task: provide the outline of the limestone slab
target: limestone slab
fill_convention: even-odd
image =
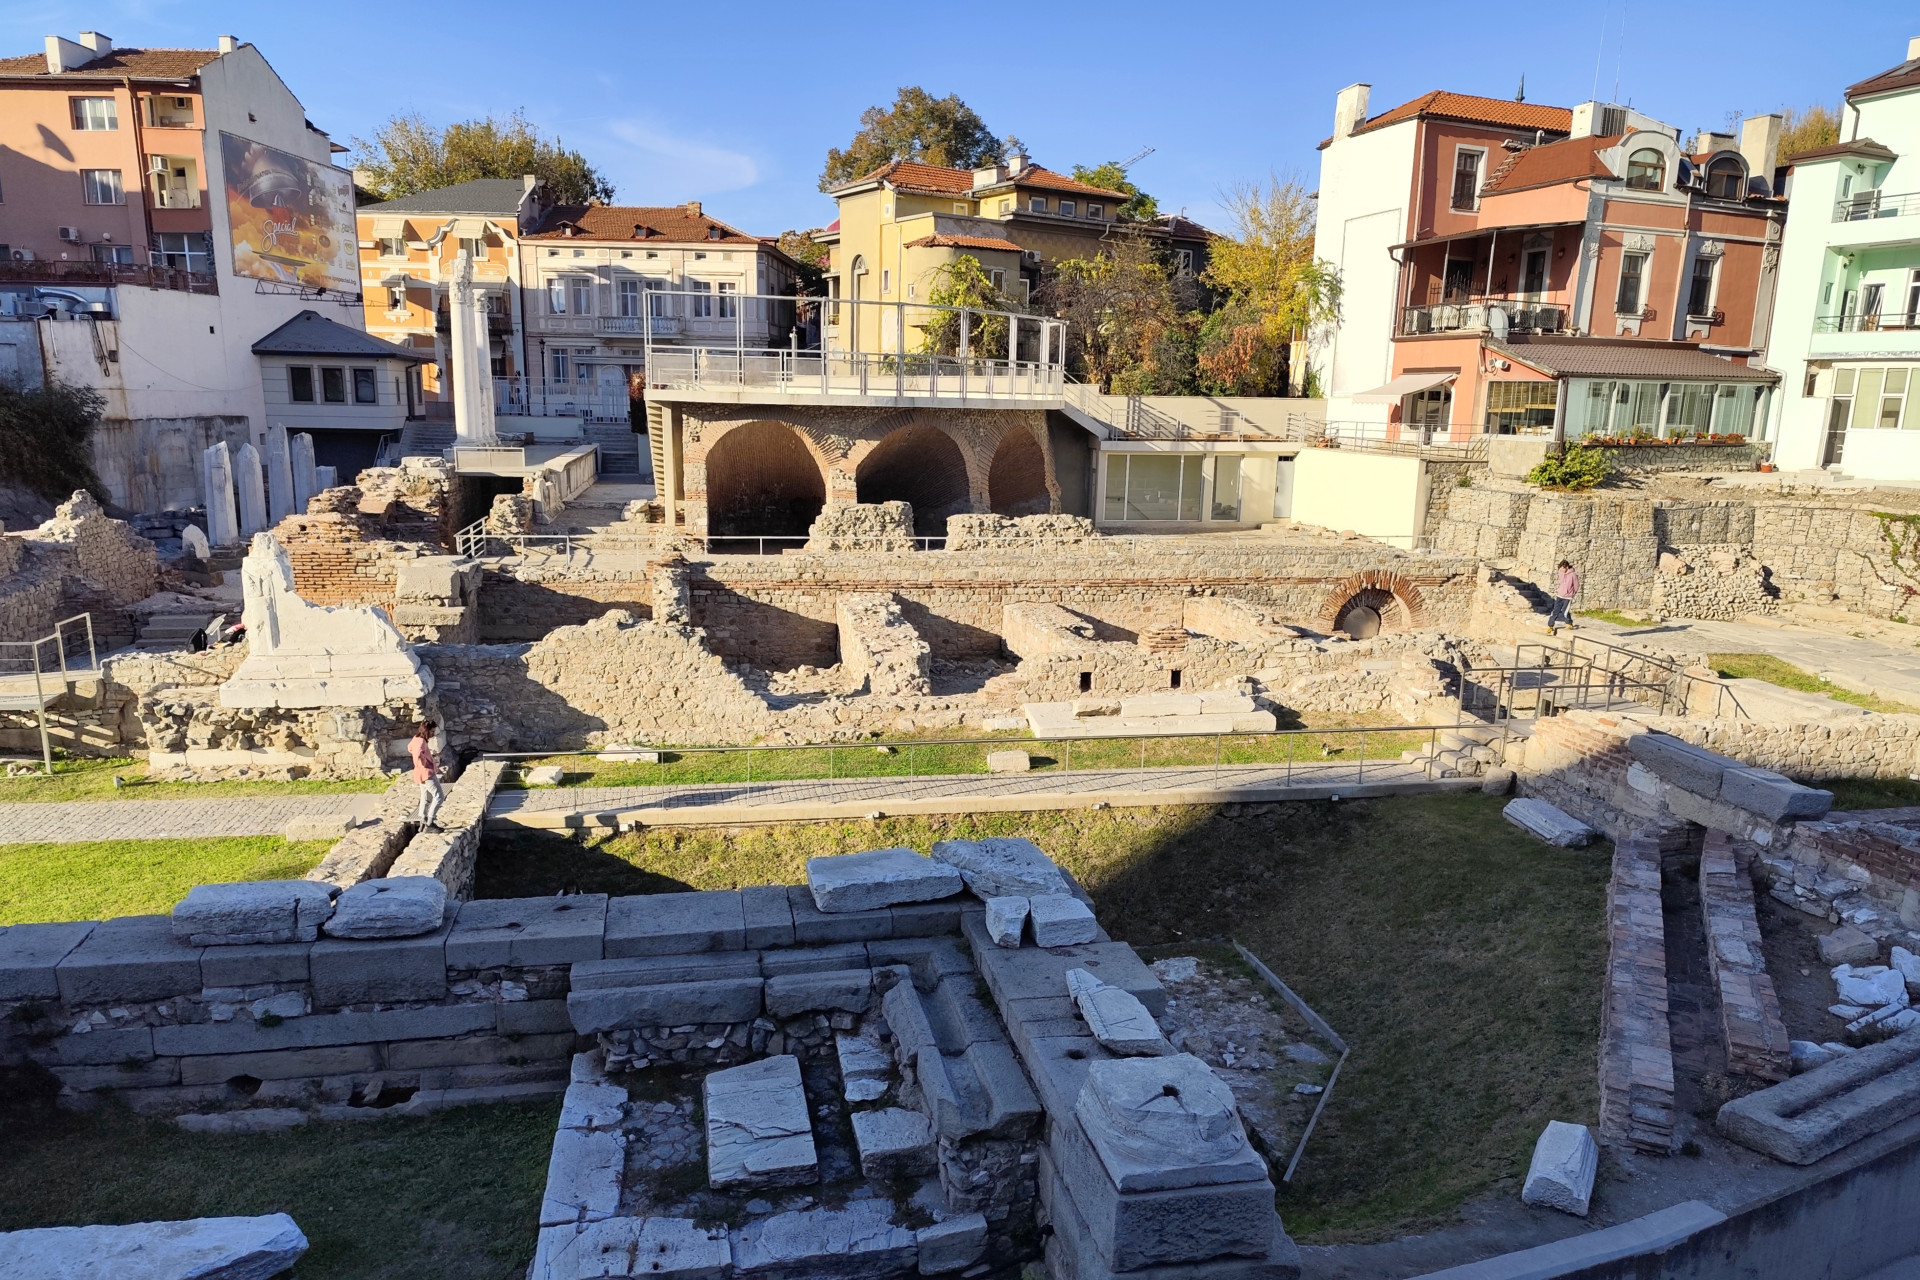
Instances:
[[[153,1046],[153,1029],[143,1025],[118,1028],[112,1027],[93,1028],[91,1022],[81,1021],[68,1033],[55,1039],[43,1049],[31,1049],[28,1056],[62,1065],[100,1065],[149,1060],[155,1056]]]
[[[1006,773],[1029,772],[1033,766],[1030,754],[1023,750],[1006,750],[987,753],[986,762],[989,773]]]
[[[1850,924],[1842,924],[1816,940],[1823,964],[1834,965],[1870,962],[1878,957],[1879,945],[1874,938]]]
[[[920,1275],[938,1275],[963,1270],[979,1260],[986,1248],[988,1225],[983,1213],[971,1213],[949,1218],[920,1229],[915,1234],[918,1257],[917,1266]]]
[[[104,1226],[42,1228],[0,1233],[0,1276],[28,1280],[266,1280],[286,1272],[307,1251],[308,1241],[291,1217],[283,1213],[254,1217],[223,1217]]]
[[[321,926],[334,912],[331,886],[301,879],[196,885],[171,911],[174,937],[191,945],[249,945],[314,941]]]
[[[775,1018],[788,1018],[804,1012],[825,1011],[865,1012],[873,1000],[873,976],[870,970],[861,969],[783,975],[767,979],[764,994],[766,1014]]]
[[[951,866],[922,856],[910,848],[890,848],[849,854],[808,858],[806,865],[809,886],[816,906],[825,913],[874,910],[900,903],[933,901],[959,893],[964,886],[960,874]]]
[[[379,939],[416,937],[438,931],[447,917],[449,900],[445,884],[432,876],[402,876],[365,880],[342,891],[336,900],[334,913],[323,927],[328,937],[346,939]]]
[[[33,923],[0,927],[0,1000],[54,999],[61,995],[55,969],[97,926],[91,922]]]
[[[941,901],[895,904],[887,909],[891,920],[891,935],[897,938],[934,937],[954,933],[958,930],[963,898],[951,898]]]
[[[809,887],[796,885],[788,888],[796,944],[804,946],[829,943],[864,941],[891,937],[893,928],[892,909],[884,907],[861,911],[822,912],[816,904]]]
[[[718,1280],[729,1271],[732,1255],[725,1227],[701,1227],[691,1219],[616,1217],[584,1224],[542,1228],[532,1280],[707,1280]]]
[[[565,964],[601,960],[608,898],[604,894],[584,894],[526,899],[476,900],[464,903],[447,943],[447,966],[454,969]]]
[[[1743,1096],[1720,1107],[1715,1124],[1730,1139],[1787,1163],[1806,1165],[1920,1112],[1920,1029],[1845,1054],[1778,1085]]]
[[[762,1010],[763,979],[754,977],[645,986],[589,989],[570,992],[566,1001],[574,1029],[583,1034],[620,1029],[706,1023],[752,1021]]]
[[[327,841],[337,841],[356,827],[355,817],[350,814],[310,814],[296,816],[288,820],[281,829],[282,837],[290,842]]]
[[[1548,1206],[1579,1217],[1587,1216],[1597,1168],[1598,1148],[1587,1126],[1551,1120],[1537,1141],[1522,1191],[1522,1201],[1528,1204]]]
[[[1065,970],[1083,967],[1098,978],[1132,993],[1157,1017],[1166,1010],[1166,992],[1147,965],[1125,943],[1107,942],[1046,949],[1026,947],[1015,950],[998,948],[988,939],[982,922],[976,935],[970,927],[969,936],[982,975],[1002,1007],[1013,1000],[1063,997],[1065,993]]]
[[[1722,774],[1719,797],[1724,802],[1752,812],[1772,821],[1817,819],[1826,815],[1832,807],[1832,792],[1804,786],[1778,773],[1742,765],[1729,765]]]
[[[1078,1010],[1097,1041],[1112,1053],[1123,1056],[1167,1056],[1174,1052],[1153,1017],[1136,997],[1091,975],[1087,970],[1076,968],[1067,970],[1067,988]]]
[[[778,1214],[735,1230],[731,1241],[735,1272],[744,1275],[777,1270],[794,1274],[833,1274],[882,1275],[913,1266],[917,1255],[914,1231],[891,1224],[892,1203],[885,1200],[860,1200],[839,1209],[818,1208]]]
[[[929,1118],[920,1111],[896,1107],[854,1111],[851,1120],[862,1171],[867,1177],[885,1180],[905,1176],[919,1176],[932,1172],[935,1164],[934,1134]]]
[[[1581,847],[1591,842],[1595,835],[1593,829],[1546,801],[1529,797],[1519,797],[1510,801],[1502,810],[1503,816],[1512,824],[1550,844],[1566,848]]]
[[[685,955],[618,957],[601,960],[574,962],[569,971],[571,988],[576,991],[757,977],[761,974],[760,956],[752,952],[708,952]]]
[[[618,1127],[624,1115],[628,1096],[624,1087],[608,1083],[577,1082],[569,1084],[564,1096],[559,1123],[561,1129],[604,1130]]]
[[[818,1161],[797,1056],[778,1055],[752,1063],[707,1074],[702,1087],[708,1146],[709,1185],[715,1189],[799,1185],[814,1181],[818,1175]]]
[[[188,1056],[321,1047],[426,1038],[452,1038],[495,1029],[496,1010],[506,1008],[488,1002],[423,1008],[318,1014],[288,1019],[270,1027],[240,1017],[228,1022],[166,1025],[152,1029],[157,1053],[165,1056]]]
[[[792,946],[795,942],[793,917],[785,885],[749,887],[741,890],[744,930],[744,947],[751,949]]]
[[[1021,945],[1029,913],[1028,899],[1024,896],[998,896],[989,898],[985,901],[985,922],[988,933],[996,946],[1015,949]]]
[[[315,1005],[334,1007],[351,1004],[444,999],[446,992],[445,940],[453,924],[450,920],[434,932],[416,937],[376,939],[322,938],[312,945],[309,958]]]
[[[890,1076],[894,1065],[890,1052],[872,1040],[857,1035],[841,1034],[836,1037],[836,1052],[843,1080],[885,1080]]]
[[[1067,946],[1094,942],[1099,933],[1099,927],[1093,911],[1077,897],[1065,892],[1057,894],[1041,894],[1028,897],[1028,916],[1036,945],[1043,948]]]
[[[1719,796],[1722,777],[1731,760],[1663,733],[1652,732],[1633,736],[1627,743],[1634,760],[1667,782],[1710,800]]]
[[[625,1160],[626,1138],[619,1129],[595,1131],[561,1127],[556,1133],[540,1210],[540,1225],[544,1227],[595,1221],[612,1217],[617,1212]]]
[[[607,958],[671,955],[715,951],[739,951],[745,946],[745,919],[740,891],[709,891],[618,897],[608,901],[605,952]]]
[[[1247,1141],[1231,1091],[1202,1060],[1188,1053],[1162,1057],[1115,1059],[1093,1062],[1073,1110],[1113,1184],[1123,1192],[1159,1190],[1265,1179],[1267,1166]]]
[[[526,784],[532,786],[558,786],[564,779],[564,769],[559,765],[536,767],[527,771],[524,777]]]
[[[769,950],[759,955],[759,971],[768,978],[799,974],[805,974],[869,968],[871,963],[866,943],[849,942],[818,946]]]
[[[1056,894],[1069,892],[1065,880],[1058,868],[1031,840],[1015,837],[994,837],[977,840],[938,841],[932,848],[932,858],[954,865],[965,881],[967,888],[983,899],[1000,896],[1029,897],[1038,894]]]
[[[200,964],[202,949],[179,941],[173,935],[170,917],[159,915],[118,917],[98,924],[55,967],[60,998],[68,1004],[89,1005],[125,1001],[157,1000],[194,992],[200,990]]]
[[[969,1046],[962,1056],[981,1094],[985,1109],[984,1122],[988,1133],[994,1137],[1025,1138],[1042,1115],[1041,1104],[1012,1047],[1006,1043],[980,1042]]]

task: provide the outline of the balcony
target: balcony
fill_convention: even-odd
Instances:
[[[1920,214],[1920,193],[1887,194],[1876,190],[1861,192],[1835,203],[1832,221],[1838,223],[1866,221],[1883,218],[1905,217]]]
[[[1490,302],[1467,302],[1403,308],[1399,336],[1453,333],[1491,332],[1493,312],[1503,313],[1507,333],[1558,334],[1567,332],[1567,308],[1560,305],[1494,300]]]
[[[154,189],[153,200],[156,208],[165,209],[196,209],[202,206],[198,189],[166,187]]]
[[[1920,313],[1885,315],[1877,314],[1841,314],[1815,317],[1815,333],[1863,333],[1883,331],[1907,331],[1920,330]]]
[[[131,285],[199,294],[218,294],[217,278],[213,275],[162,266],[84,261],[18,260],[0,263],[0,283],[57,283],[100,286]]]

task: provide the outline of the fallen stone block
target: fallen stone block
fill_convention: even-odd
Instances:
[[[1072,1110],[1113,1183],[1121,1192],[1146,1191],[1264,1179],[1268,1168],[1246,1139],[1232,1092],[1201,1059],[1187,1053],[1160,1057],[1094,1061]]]
[[[170,917],[160,915],[117,917],[97,924],[55,968],[59,998],[69,1005],[91,1005],[127,1001],[158,1000],[189,993],[201,990],[200,963],[203,949],[181,942],[173,936]]]
[[[301,879],[197,885],[173,909],[171,918],[174,937],[190,945],[250,945],[315,941],[320,928],[334,912],[332,889],[326,884]]]
[[[1032,895],[1028,899],[1028,912],[1036,945],[1043,948],[1066,946],[1093,942],[1099,935],[1099,926],[1092,910],[1077,898],[1068,893]]]
[[[1021,944],[1029,913],[1028,899],[1023,896],[1002,896],[987,899],[985,903],[985,920],[987,931],[996,945],[1007,948],[1018,948]]]
[[[1890,1005],[1905,1007],[1909,1001],[1904,976],[1895,969],[1876,965],[1860,968],[1844,963],[1833,970],[1832,974],[1840,1001],[1868,1009],[1875,1009]]]
[[[839,1209],[818,1208],[777,1214],[739,1228],[732,1235],[732,1256],[737,1275],[768,1271],[797,1275],[883,1275],[913,1267],[916,1259],[915,1232],[891,1224],[892,1202],[887,1200],[860,1200]]]
[[[909,848],[892,848],[842,855],[808,858],[806,866],[809,885],[816,906],[824,913],[867,911],[902,903],[933,901],[960,893],[964,887],[961,875],[947,864],[922,856]]]
[[[335,841],[341,839],[354,829],[357,824],[353,814],[313,814],[294,816],[284,825],[282,831],[283,838],[290,842],[304,842]]]
[[[1719,798],[1724,802],[1756,814],[1771,821],[1816,819],[1825,816],[1832,808],[1833,794],[1829,791],[1806,787],[1778,773],[1742,765],[1729,765],[1721,775]]]
[[[1628,745],[1634,760],[1663,780],[1702,797],[1711,799],[1719,797],[1723,773],[1732,762],[1724,757],[1663,733],[1650,732],[1630,737]]]
[[[1067,970],[1067,989],[1096,1040],[1110,1052],[1123,1056],[1162,1056],[1174,1054],[1174,1048],[1165,1038],[1153,1017],[1136,997],[1094,977],[1085,969],[1076,968]]]
[[[1483,776],[1481,787],[1481,793],[1492,796],[1504,796],[1510,793],[1514,786],[1515,774],[1511,769],[1495,768],[1487,771]]]
[[[935,1166],[934,1134],[929,1118],[919,1111],[896,1107],[853,1112],[851,1119],[862,1172],[867,1177],[883,1180],[931,1173]]]
[[[1793,1040],[1789,1045],[1791,1066],[1796,1075],[1831,1061],[1842,1055],[1822,1044],[1807,1041]]]
[[[530,786],[558,786],[564,781],[564,768],[557,765],[535,767],[526,771],[524,775],[524,782]]]
[[[1724,1104],[1717,1115],[1716,1126],[1728,1138],[1784,1162],[1803,1166],[1920,1113],[1920,1029],[1846,1054],[1782,1083]]]
[[[709,1186],[716,1190],[732,1187],[759,1188],[807,1184],[818,1178],[818,1159],[797,1057],[789,1054],[707,1074],[702,1087],[708,1145]]]
[[[616,1217],[584,1224],[542,1228],[531,1280],[717,1280],[731,1267],[731,1250],[725,1227],[700,1227],[692,1219]]]
[[[1891,949],[1889,962],[1891,967],[1901,973],[1910,995],[1920,994],[1920,956],[1899,945],[1895,945]]]
[[[739,951],[745,944],[745,919],[740,891],[708,891],[616,897],[608,902],[604,953],[607,958],[674,955],[713,951]]]
[[[984,1214],[969,1213],[921,1228],[915,1235],[918,1257],[918,1270],[921,1275],[938,1275],[963,1270],[979,1260],[986,1248],[988,1227]]]
[[[1026,772],[1032,769],[1031,755],[1023,749],[987,752],[986,761],[988,772],[992,774]]]
[[[1596,834],[1592,828],[1568,815],[1554,805],[1540,799],[1523,797],[1512,800],[1503,810],[1503,816],[1511,823],[1550,844],[1566,848],[1582,847],[1590,843]]]
[[[1879,956],[1879,944],[1869,935],[1849,924],[1843,924],[1817,939],[1817,943],[1822,963],[1830,966],[1871,962]]]
[[[428,934],[440,929],[447,916],[448,896],[445,885],[432,876],[401,876],[362,881],[341,892],[335,902],[334,914],[323,927],[329,937],[349,939],[407,938]]]
[[[1551,1207],[1576,1216],[1586,1217],[1597,1170],[1598,1147],[1586,1126],[1551,1120],[1537,1141],[1521,1197],[1524,1203]]]
[[[605,762],[626,763],[642,763],[657,764],[662,762],[666,753],[657,750],[621,746],[604,749],[598,755],[598,759]]]
[[[836,1051],[843,1081],[869,1080],[884,1081],[891,1075],[894,1065],[891,1053],[880,1045],[861,1036],[842,1034],[836,1037]]]
[[[266,1280],[290,1269],[306,1251],[309,1243],[292,1218],[283,1213],[254,1217],[223,1217],[123,1225],[43,1228],[0,1233],[0,1276],[32,1280]]]
[[[1029,897],[1038,894],[1063,894],[1069,891],[1059,868],[1032,842],[1023,838],[994,837],[978,840],[957,840],[936,842],[931,856],[956,868],[964,879],[968,889],[982,899],[1003,896]]]
[[[805,1012],[826,1011],[865,1012],[872,1002],[873,974],[863,967],[858,970],[847,970],[783,975],[767,979],[764,996],[766,1013],[771,1017],[785,1019]]]
[[[545,1227],[597,1221],[612,1217],[617,1212],[625,1163],[626,1137],[619,1129],[594,1131],[561,1127],[556,1133],[550,1157],[548,1175],[540,1209],[540,1226]]]
[[[269,1108],[226,1112],[181,1114],[173,1119],[176,1126],[188,1132],[215,1134],[251,1134],[281,1131],[302,1125],[311,1118],[308,1112],[291,1108]]]

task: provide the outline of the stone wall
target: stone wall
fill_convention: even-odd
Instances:
[[[890,596],[853,594],[841,597],[837,611],[842,672],[854,689],[877,694],[916,696],[930,694],[930,652],[925,642],[902,616],[898,600]]]
[[[1710,971],[1719,995],[1721,1033],[1730,1072],[1772,1084],[1789,1078],[1789,1042],[1777,993],[1766,966],[1754,903],[1754,887],[1750,871],[1751,849],[1737,851],[1733,839],[1723,832],[1707,832],[1699,866],[1699,884]]]
[[[857,503],[822,511],[810,527],[805,549],[811,552],[862,550],[912,552],[916,547],[914,540],[914,514],[911,505],[902,500],[876,504]]]
[[[92,495],[77,490],[49,519],[33,529],[0,537],[0,640],[27,640],[49,635],[57,622],[74,614],[92,612],[100,652],[106,652],[110,638],[131,642],[135,625],[127,607],[154,593],[159,587],[158,557],[153,544],[133,533],[127,523],[109,518]],[[52,661],[50,648],[42,658]]]
[[[1663,848],[1659,833],[1620,838],[1615,845],[1607,901],[1610,947],[1602,1009],[1599,1072],[1601,1141],[1626,1145],[1650,1154],[1665,1155],[1671,1152],[1674,1120],[1674,1073],[1668,1015],[1665,936],[1660,887]]]
[[[1651,605],[1660,615],[1700,619],[1736,620],[1756,614],[1770,614],[1776,611],[1779,592],[1770,582],[1768,568],[1737,545],[1711,545],[1689,549],[1685,556],[1673,550],[1661,553],[1653,583]]]

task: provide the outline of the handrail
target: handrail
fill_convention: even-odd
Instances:
[[[0,641],[0,667],[16,660],[29,665],[33,679],[36,717],[42,749],[44,775],[52,775],[51,745],[46,722],[46,708],[49,702],[48,683],[56,670],[48,668],[42,657],[42,648],[50,642],[54,647],[54,662],[59,678],[60,694],[68,692],[77,674],[67,665],[67,629],[83,623],[89,660],[86,674],[98,674],[99,657],[91,613],[83,613],[56,621],[51,632],[38,638],[22,641]],[[27,649],[26,658],[9,659],[8,650]],[[25,675],[24,670],[15,674]]]

